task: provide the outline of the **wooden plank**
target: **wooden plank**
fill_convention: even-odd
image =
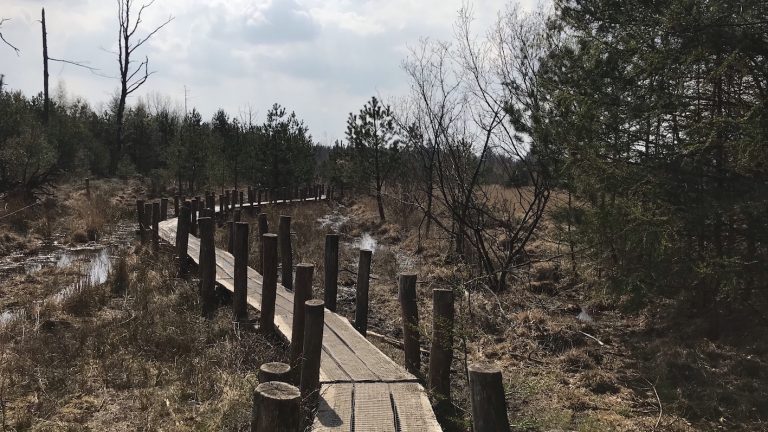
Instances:
[[[314,431],[324,431],[347,432],[352,431],[353,390],[354,384],[350,383],[343,383],[339,384],[323,384],[321,388],[318,411],[312,429]]]
[[[354,431],[379,432],[396,432],[395,416],[393,411],[393,407],[388,384],[384,383],[355,383],[354,388]]]
[[[361,335],[351,324],[347,319],[336,314],[331,314],[331,316],[326,315],[326,323],[336,335],[346,343],[354,354],[356,356],[365,362],[369,369],[375,373],[380,381],[391,381],[416,380],[416,377],[404,370]]]
[[[442,431],[434,415],[429,399],[423,387],[417,383],[389,383],[389,389],[394,403],[397,422],[400,432]]]
[[[328,354],[332,357],[349,376],[352,381],[376,381],[380,378],[367,366],[365,361],[358,356],[350,347],[345,340],[341,339],[333,329],[326,325],[323,337],[323,344],[327,349]],[[333,319],[334,313],[325,309],[325,319]]]
[[[321,364],[320,383],[349,382],[353,381],[351,377],[344,370],[329,352],[329,348],[324,343],[323,347],[323,351],[321,354]]]

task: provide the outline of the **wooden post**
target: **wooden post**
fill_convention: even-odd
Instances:
[[[206,206],[207,208],[215,211],[215,203],[216,199],[215,195],[211,192],[206,195]]]
[[[437,411],[441,414],[446,414],[451,406],[450,385],[450,370],[453,357],[454,297],[452,289],[433,289],[433,322],[432,343],[430,352],[428,378],[428,386],[433,392],[437,400]]]
[[[239,191],[239,205],[241,209],[244,207],[245,200],[244,199],[244,193],[243,191]]]
[[[258,219],[258,234],[260,239],[263,238],[263,235],[269,233],[268,226],[268,221],[266,213],[260,213]],[[259,241],[259,255],[257,263],[257,269],[259,273],[263,274],[263,257],[264,255],[263,242]]]
[[[363,336],[367,336],[367,324],[369,295],[369,285],[370,269],[372,257],[372,251],[363,249],[360,253],[357,276],[356,295],[355,321],[354,326]]]
[[[144,203],[144,221],[143,226],[144,228],[142,234],[142,243],[149,243],[151,235],[151,230],[152,208],[152,203]]]
[[[248,257],[249,235],[249,224],[244,222],[236,222],[235,227],[234,254],[234,282],[233,305],[233,321],[239,323],[247,323],[248,319],[247,304],[247,275]]]
[[[296,266],[296,282],[294,291],[293,312],[292,329],[290,351],[290,364],[293,371],[294,378],[294,382],[299,383],[301,368],[305,327],[305,302],[311,298],[312,294],[312,284],[314,268],[313,264],[301,263]]]
[[[179,268],[179,276],[182,277],[187,273],[188,239],[191,220],[191,212],[189,202],[185,202],[181,208],[180,213],[177,219],[177,256]]]
[[[290,383],[291,368],[288,364],[280,362],[271,362],[262,364],[259,371],[258,378],[260,383],[271,382],[281,382]]]
[[[155,202],[152,206],[152,240],[153,250],[156,254],[159,250],[159,223],[161,214],[160,213],[160,202]]]
[[[263,268],[262,295],[261,304],[260,329],[265,334],[270,334],[274,332],[274,320],[277,284],[277,235],[267,233],[262,236],[263,250],[263,257],[262,262]]]
[[[471,364],[469,368],[469,381],[473,428],[473,432],[483,432],[488,431],[509,432],[510,428],[507,415],[507,410],[501,370],[493,365],[481,364]]]
[[[219,211],[222,215],[225,213],[225,209],[224,204],[225,204],[224,199],[224,195],[219,195]]]
[[[251,217],[255,214],[254,205],[255,196],[255,191],[253,187],[249,187],[248,190],[249,213]]]
[[[402,319],[405,362],[405,367],[408,372],[418,376],[420,373],[420,347],[419,324],[418,310],[416,296],[416,282],[417,276],[414,274],[401,274],[399,277],[399,300],[401,304]]]
[[[325,303],[327,308],[335,313],[337,302],[338,268],[338,256],[339,238],[338,234],[327,234],[325,242],[324,261]]]
[[[321,354],[324,325],[324,304],[322,300],[309,300],[305,302],[305,330],[303,344],[303,359],[301,372],[300,385],[302,399],[305,401],[305,418],[310,421],[318,404],[320,387],[319,376]]]
[[[143,238],[144,222],[145,219],[144,212],[145,201],[142,199],[136,199],[136,205],[138,224],[138,232],[141,238]]]
[[[89,201],[91,198],[90,184],[90,180],[89,178],[85,178],[85,182],[86,196]]]
[[[191,200],[191,216],[190,233],[195,236],[198,236],[199,232],[198,231],[198,209],[199,203],[196,197]]]
[[[291,216],[281,215],[279,221],[279,227],[278,231],[281,266],[281,282],[284,287],[289,290],[293,290],[293,259],[290,228],[291,220]]]
[[[164,221],[168,219],[168,198],[161,198],[160,207],[160,211],[161,221]]]
[[[261,383],[256,388],[254,392],[251,425],[251,432],[301,432],[301,393],[298,388],[287,383],[274,381]]]
[[[232,220],[227,223],[228,229],[228,244],[227,248],[228,252],[233,253],[234,249],[235,229],[235,223],[240,222],[241,220],[241,209],[236,209],[232,214]]]
[[[174,195],[174,215],[175,217],[179,217],[180,213],[180,196],[178,195]]]
[[[198,222],[200,234],[200,253],[199,257],[200,289],[199,293],[201,305],[202,316],[208,318],[212,317],[215,309],[214,298],[214,289],[216,270],[214,236],[214,221],[210,218],[199,218]]]

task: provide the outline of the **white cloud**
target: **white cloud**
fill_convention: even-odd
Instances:
[[[207,118],[220,106],[237,116],[239,109],[250,105],[263,115],[273,102],[279,102],[303,118],[316,138],[330,142],[343,136],[347,113],[358,110],[371,95],[397,96],[407,92],[407,76],[399,69],[408,44],[416,44],[420,37],[451,39],[457,10],[463,5],[461,0],[164,0],[156,2],[146,13],[142,25],[146,32],[172,15],[176,18],[140,50],[139,57],[148,56],[151,68],[157,72],[138,93],[145,95],[156,91],[183,102],[185,84],[189,88],[190,104],[197,107]],[[117,75],[117,63],[110,51],[116,48],[116,14],[114,1],[100,0],[45,1],[51,56],[88,61],[107,75]],[[2,17],[13,18],[3,28],[3,34],[22,49],[22,56],[17,58],[12,51],[0,46],[0,73],[6,74],[6,83],[31,95],[41,91],[42,69],[40,58],[40,3],[27,0],[3,0]],[[69,92],[89,98],[95,106],[113,96],[118,85],[117,80],[100,77],[71,66],[54,65],[51,69],[52,89],[58,80],[66,81]],[[476,0],[475,11],[477,28],[481,29],[492,22],[507,0]]]

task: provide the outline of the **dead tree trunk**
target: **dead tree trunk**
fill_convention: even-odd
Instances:
[[[49,90],[48,56],[46,23],[45,16],[45,9],[42,7],[41,17],[42,33],[43,55],[44,81],[44,124],[48,124],[50,107]]]

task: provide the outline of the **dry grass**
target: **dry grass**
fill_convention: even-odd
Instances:
[[[163,254],[159,260],[141,250],[118,268],[108,284],[97,286],[83,284],[61,304],[47,303],[37,313],[28,313],[26,317],[6,324],[0,333],[2,352],[0,364],[0,398],[3,402],[2,425],[13,430],[247,430],[252,393],[258,368],[263,362],[283,360],[283,345],[250,332],[234,333],[228,308],[222,308],[210,322],[199,317],[195,282],[174,279],[171,259]],[[123,290],[125,295],[111,294]]]
[[[491,362],[501,366],[507,391],[509,418],[514,430],[641,431],[649,430],[680,431],[725,429],[744,430],[764,430],[763,418],[768,417],[768,343],[736,337],[736,329],[749,327],[735,326],[732,336],[717,344],[705,341],[699,329],[704,327],[687,318],[671,305],[657,304],[654,308],[629,314],[622,311],[621,302],[594,291],[590,282],[573,278],[567,258],[553,258],[563,253],[554,219],[547,214],[542,228],[527,247],[532,263],[518,269],[508,290],[496,295],[475,281],[469,268],[449,261],[450,244],[441,238],[419,239],[414,215],[398,215],[396,209],[388,207],[390,221],[409,221],[410,225],[379,223],[374,200],[367,198],[350,199],[340,211],[350,218],[339,230],[348,239],[370,232],[384,247],[374,252],[370,298],[369,329],[401,339],[400,308],[397,299],[397,274],[407,268],[419,274],[418,299],[422,347],[428,347],[431,333],[431,289],[448,287],[456,292],[456,318],[455,359],[452,368],[452,394],[457,408],[453,418],[443,419],[443,426],[455,430],[467,430],[469,423],[465,365],[477,361]],[[341,268],[356,269],[356,249],[349,243],[342,248]],[[350,319],[354,318],[354,299],[339,297],[339,310]],[[402,352],[395,347],[378,344],[387,354],[402,364]],[[551,202],[554,209],[565,206],[568,198],[555,192]],[[576,319],[583,307],[594,317],[594,323]],[[499,189],[495,193],[517,197],[519,192]],[[427,357],[422,357],[422,373],[426,373]],[[319,242],[308,238],[308,244]]]

